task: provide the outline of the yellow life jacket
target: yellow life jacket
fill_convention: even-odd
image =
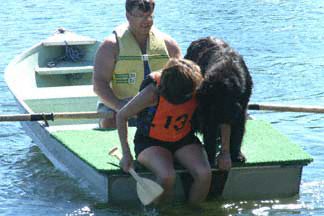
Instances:
[[[169,55],[161,32],[152,26],[147,43],[147,48],[146,53],[147,54],[143,55],[139,46],[133,35],[129,29],[128,24],[119,26],[114,30],[118,43],[119,47],[119,54],[113,75],[111,86],[114,93],[119,99],[122,99],[135,96],[139,91],[140,86],[144,78],[144,60],[148,60],[149,65],[151,69],[151,72],[162,69],[169,59]]]

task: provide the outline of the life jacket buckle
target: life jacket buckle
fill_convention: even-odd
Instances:
[[[149,57],[148,54],[143,54],[141,57],[142,61],[149,61]]]

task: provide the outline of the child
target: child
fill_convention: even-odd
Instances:
[[[209,191],[211,179],[211,169],[204,149],[198,138],[194,134],[191,127],[191,121],[192,115],[197,106],[195,91],[202,79],[199,67],[190,60],[180,59],[171,59],[166,65],[161,72],[155,72],[150,74],[148,79],[143,82],[143,89],[117,113],[117,127],[121,144],[123,156],[121,163],[123,170],[127,172],[132,165],[133,159],[129,147],[127,139],[127,119],[138,114],[137,130],[134,139],[136,158],[140,163],[153,172],[157,178],[157,180],[165,190],[159,200],[162,200],[168,197],[172,191],[175,181],[176,174],[174,166],[174,158],[187,169],[192,176],[194,181],[189,193],[189,202],[195,204],[199,203],[205,200]]]

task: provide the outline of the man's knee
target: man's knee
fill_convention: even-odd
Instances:
[[[102,128],[116,128],[116,122],[114,118],[103,118],[105,119],[100,119],[99,123],[99,127]]]

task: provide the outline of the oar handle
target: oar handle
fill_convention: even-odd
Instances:
[[[64,120],[73,119],[91,119],[108,117],[112,117],[113,114],[110,112],[107,113],[103,112],[60,112],[56,113],[41,113],[21,114],[16,114],[0,115],[0,121],[46,121],[60,119],[66,119]]]
[[[24,114],[4,115],[0,115],[0,121],[32,121],[49,120],[54,120],[54,114],[52,113],[41,113],[37,114]]]
[[[119,161],[123,158],[122,157],[120,153],[121,152],[119,152],[117,147],[112,148],[109,152],[109,155],[116,157]]]
[[[284,105],[276,105],[258,104],[249,104],[248,107],[249,110],[265,110],[270,111],[289,112],[302,112],[319,113],[324,113],[324,107],[314,106],[302,106]]]
[[[144,186],[142,182],[143,180],[142,179],[132,167],[129,169],[130,176],[131,174],[133,178],[139,183],[143,186]]]

